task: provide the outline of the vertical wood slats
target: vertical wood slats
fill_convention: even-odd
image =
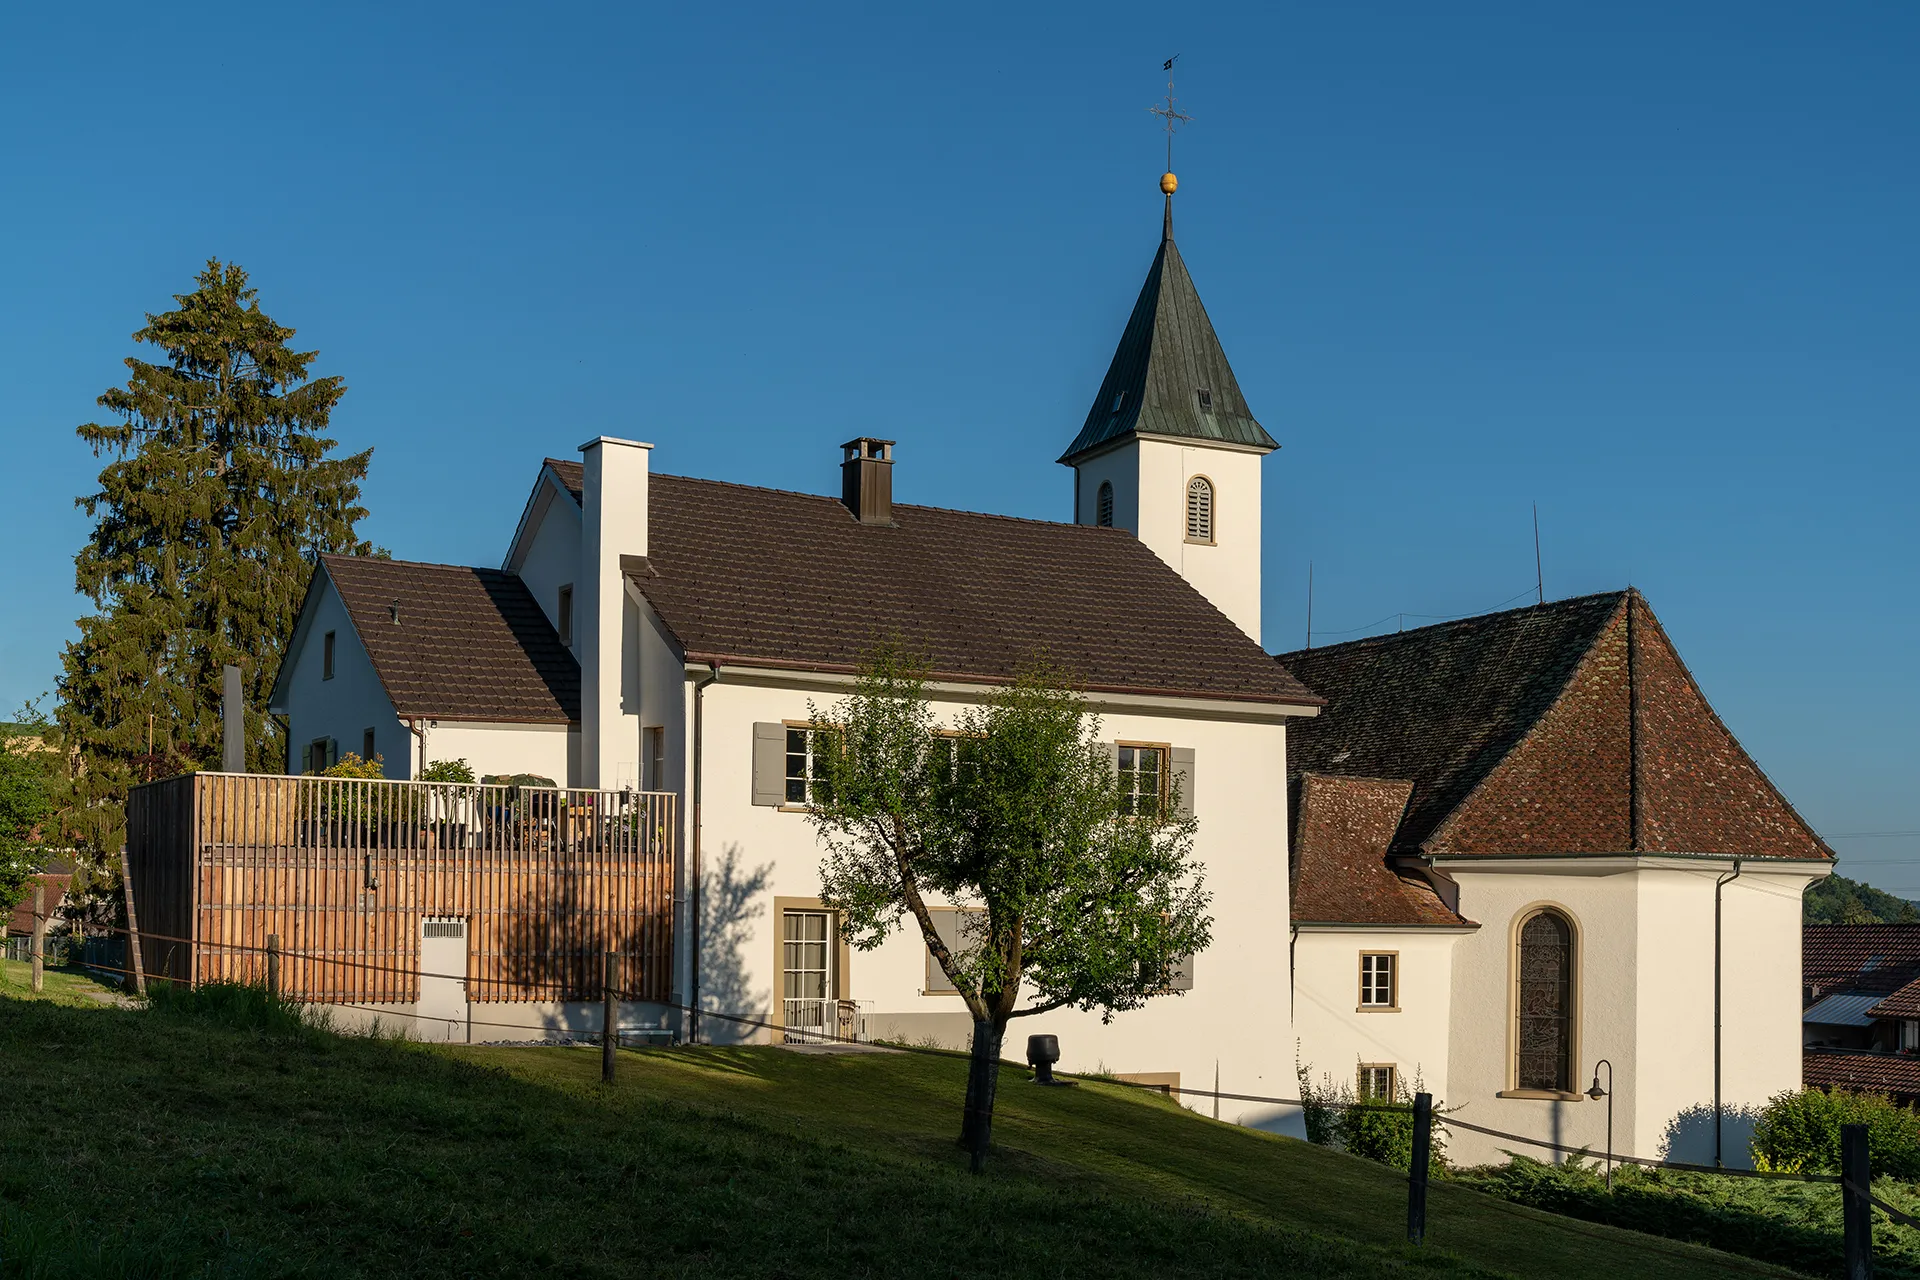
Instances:
[[[661,793],[200,773],[134,787],[128,797],[128,854],[149,974],[190,982],[263,980],[266,940],[277,934],[283,953],[281,988],[296,999],[346,1003],[411,1003],[418,995],[420,920],[429,915],[469,920],[468,998],[479,1003],[598,999],[602,990],[601,954],[612,949],[619,959],[616,984],[635,998],[664,1001],[670,985],[676,796]],[[190,948],[158,937],[192,938]]]

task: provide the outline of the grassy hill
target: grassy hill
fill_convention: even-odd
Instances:
[[[1739,1258],[1538,1212],[1446,1184],[1433,1187],[1429,1249],[1403,1246],[1404,1181],[1390,1170],[1309,1145],[1216,1124],[1139,1091],[1099,1083],[1045,1091],[1005,1073],[992,1172],[973,1179],[953,1141],[965,1064],[955,1059],[909,1055],[807,1055],[772,1048],[622,1052],[617,1086],[599,1085],[597,1051],[551,1048],[432,1048],[308,1031],[262,1032],[257,1018],[211,1010],[106,1008],[63,983],[59,1000],[23,1000],[18,987],[0,988],[0,1060],[11,1104],[0,1111],[0,1272],[30,1276],[613,1275],[948,1276],[1309,1276],[1322,1280],[1400,1273],[1545,1277],[1703,1277],[1789,1274]]]

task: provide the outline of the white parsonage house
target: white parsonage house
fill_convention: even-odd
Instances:
[[[819,851],[807,820],[810,711],[842,696],[874,643],[900,635],[931,655],[942,716],[975,702],[1039,651],[1078,673],[1125,784],[1152,793],[1177,775],[1213,896],[1214,940],[1169,994],[1108,1023],[1068,1009],[1014,1024],[1015,1033],[1057,1033],[1064,1066],[1244,1094],[1296,1097],[1299,1068],[1378,1094],[1420,1082],[1463,1119],[1597,1149],[1605,1109],[1583,1094],[1599,1058],[1611,1063],[1617,1150],[1711,1159],[1714,1105],[1745,1106],[1800,1083],[1800,896],[1832,857],[1715,717],[1636,592],[1574,599],[1275,659],[1260,646],[1262,463],[1277,445],[1251,414],[1167,228],[1091,413],[1060,461],[1074,470],[1074,522],[1053,523],[895,503],[893,442],[862,438],[845,444],[840,496],[817,496],[655,473],[650,445],[602,436],[543,466],[498,570],[325,556],[290,642],[272,704],[290,720],[291,773],[322,768],[348,750],[383,757],[390,778],[461,756],[480,774],[535,774],[568,786],[661,790],[682,796],[673,1001],[773,1024],[772,1032],[703,1018],[702,1038],[770,1039],[833,1016],[872,1037],[966,1043],[970,1020],[911,927],[870,952],[851,951],[819,896]],[[1221,1117],[1277,1128],[1289,1109],[1225,1100]],[[1498,1143],[1457,1133],[1456,1156],[1493,1159]],[[1744,1134],[1729,1135],[1726,1159],[1745,1160]]]

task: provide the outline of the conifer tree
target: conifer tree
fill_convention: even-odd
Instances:
[[[123,832],[122,801],[130,784],[198,767],[217,767],[221,753],[221,668],[228,663],[242,668],[249,768],[280,773],[285,765],[284,730],[265,711],[272,680],[319,554],[370,554],[355,525],[368,513],[358,502],[372,450],[339,457],[326,433],[331,412],[347,388],[338,376],[308,377],[316,354],[291,348],[294,331],[263,313],[243,268],[211,259],[173,311],[150,315],[133,339],[160,348],[163,361],[128,358],[129,380],[98,398],[116,420],[76,428],[97,457],[108,456],[96,492],[76,500],[96,524],[76,558],[76,585],[96,606],[64,653],[57,714],[73,764],[65,817],[71,839],[97,854],[116,853]]]

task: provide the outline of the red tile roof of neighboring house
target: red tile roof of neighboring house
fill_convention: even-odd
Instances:
[[[1281,656],[1279,661],[1329,700],[1321,717],[1295,722],[1288,735],[1291,770],[1408,780],[1414,791],[1392,846],[1399,851],[1433,854],[1685,853],[1830,860],[1834,855],[1768,780],[1711,709],[1644,600],[1632,590],[1556,602]]]
[[[926,653],[935,677],[1004,682],[1035,656],[1045,656],[1091,690],[1315,706],[1321,701],[1150,549],[1127,531],[895,503],[891,526],[862,525],[837,498],[657,474],[649,476],[648,568],[633,578],[689,659],[826,671],[855,671],[875,645],[896,638]],[[548,458],[545,465],[577,498],[581,464]]]
[[[1815,992],[1813,999],[1840,991],[1892,994],[1920,978],[1920,924],[1877,924],[1869,925],[1803,925],[1802,962],[1804,983]]]
[[[13,908],[8,921],[8,930],[11,935],[24,935],[30,933],[34,925],[34,898],[33,881],[46,885],[45,910],[50,918],[57,912],[72,878],[70,873],[51,872],[36,875],[26,888],[23,899]]]
[[[1920,1019],[1920,977],[1909,982],[1865,1011],[1872,1017],[1892,1019]]]
[[[328,555],[321,557],[323,571],[333,583],[398,715],[473,721],[564,724],[579,721],[580,686],[579,666],[518,576],[499,570]]]
[[[1806,1087],[1832,1088],[1836,1087],[1898,1095],[1904,1097],[1920,1097],[1920,1058],[1908,1055],[1807,1049],[1802,1052],[1803,1082]]]
[[[1396,874],[1387,861],[1388,846],[1406,808],[1413,784],[1405,782],[1308,774],[1299,781],[1293,849],[1292,920],[1296,923],[1461,926],[1470,923],[1448,908],[1429,885],[1415,877]]]

